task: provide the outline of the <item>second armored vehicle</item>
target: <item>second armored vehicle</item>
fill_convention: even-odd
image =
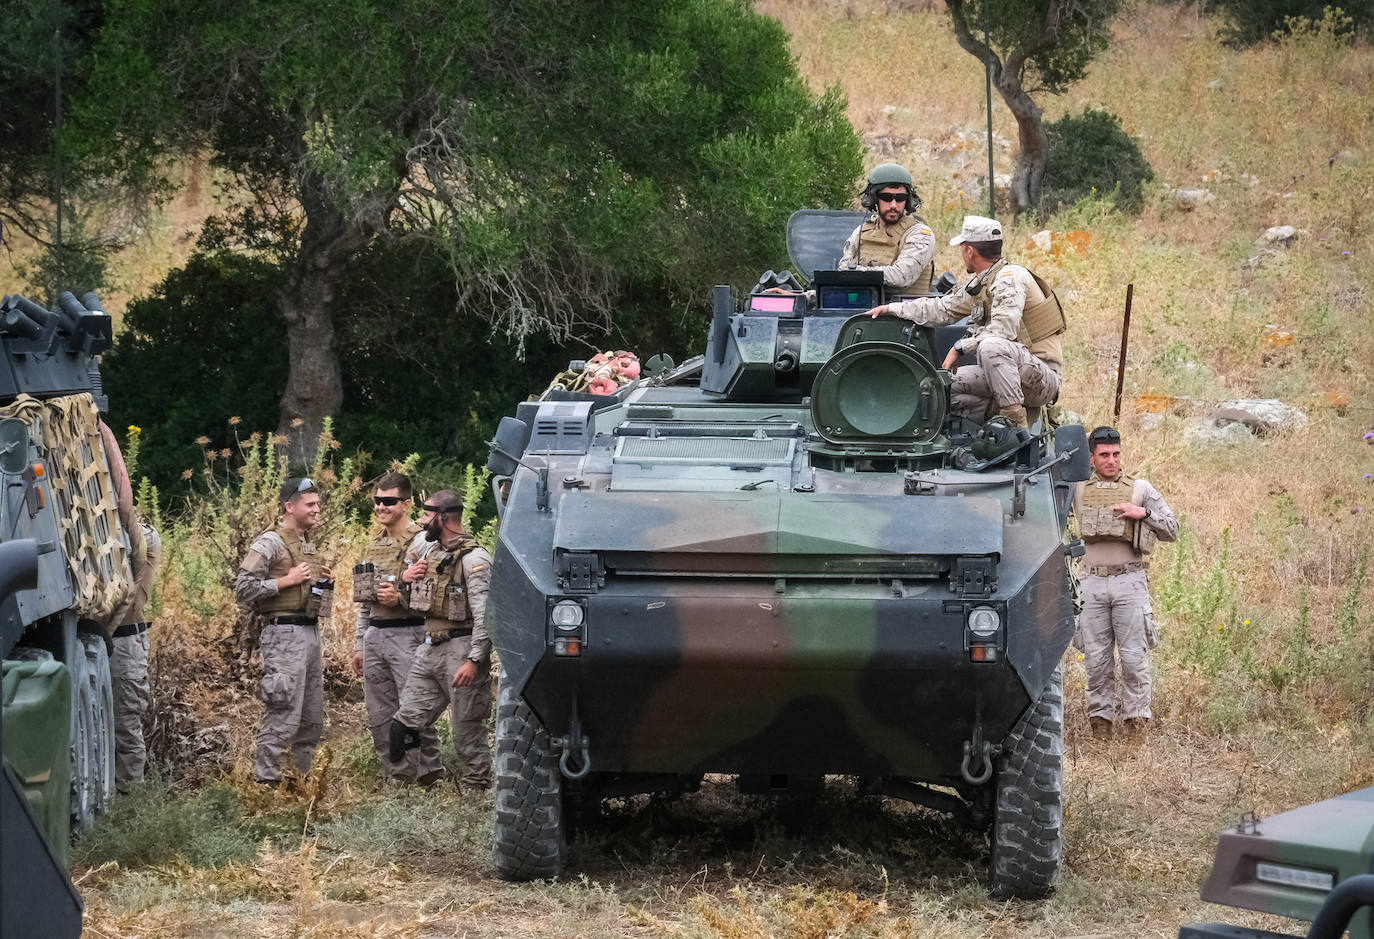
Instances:
[[[706,354],[675,368],[650,361],[650,375],[604,397],[551,392],[502,421],[491,457],[502,515],[487,617],[502,664],[498,699],[494,863],[511,880],[556,876],[565,865],[565,824],[572,802],[640,792],[692,790],[705,774],[732,774],[748,792],[816,791],[830,775],[857,777],[859,788],[935,807],[992,830],[991,889],[997,896],[1042,897],[1057,880],[1061,860],[1063,703],[1059,662],[1074,630],[1064,535],[1073,481],[1088,477],[1083,428],[1065,427],[1052,436],[957,417],[949,412],[950,373],[936,367],[961,330],[936,330],[863,312],[885,300],[880,273],[827,271],[856,218],[849,213],[798,213],[788,243],[811,289],[770,272],[741,304],[719,286]]]

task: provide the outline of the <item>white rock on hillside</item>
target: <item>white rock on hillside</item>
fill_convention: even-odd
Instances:
[[[1215,201],[1215,196],[1207,190],[1199,188],[1180,188],[1173,191],[1174,202],[1178,208],[1187,211],[1193,210],[1204,204]]]
[[[1287,246],[1292,244],[1297,238],[1298,233],[1296,228],[1290,225],[1272,226],[1258,239],[1258,243],[1268,245],[1280,245]]]
[[[1242,422],[1253,428],[1255,432],[1263,435],[1301,429],[1307,425],[1309,418],[1303,410],[1274,399],[1237,399],[1224,402],[1220,405],[1220,412],[1235,411],[1249,416],[1254,420]]]

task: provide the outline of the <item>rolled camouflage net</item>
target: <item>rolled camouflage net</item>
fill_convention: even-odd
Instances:
[[[13,417],[28,423],[31,437],[45,453],[57,520],[70,570],[75,598],[74,607],[79,616],[104,623],[133,590],[128,541],[120,523],[113,483],[98,424],[98,409],[89,394],[76,394],[42,401],[24,394],[0,411],[0,418]]]

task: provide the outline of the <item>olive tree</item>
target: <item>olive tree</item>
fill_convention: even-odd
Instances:
[[[307,456],[325,418],[339,410],[343,390],[334,321],[335,297],[355,258],[379,239],[426,239],[443,251],[457,290],[456,310],[433,310],[429,328],[439,329],[448,315],[480,316],[515,337],[543,333],[564,338],[608,323],[623,291],[648,281],[660,286],[665,310],[689,303],[695,288],[777,256],[785,218],[795,207],[842,202],[861,168],[860,146],[837,92],[814,95],[799,77],[782,28],[743,0],[684,0],[666,5],[619,0],[554,5],[540,0],[349,0],[246,0],[224,5],[175,0],[109,0],[106,21],[90,63],[89,93],[77,109],[89,169],[156,187],[169,161],[203,153],[235,183],[242,248],[277,258],[285,272],[274,302],[285,325],[289,364],[279,419],[298,457]]]
[[[1060,93],[1083,76],[1092,59],[1108,46],[1110,24],[1121,6],[1121,0],[946,0],[956,38],[962,48],[990,66],[993,85],[1017,121],[1019,149],[1011,189],[1012,206],[1017,213],[1038,207],[1049,145],[1035,94]]]

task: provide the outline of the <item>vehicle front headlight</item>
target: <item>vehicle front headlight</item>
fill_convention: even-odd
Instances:
[[[561,600],[552,607],[550,617],[554,626],[561,630],[573,630],[581,626],[584,620],[584,610],[580,604],[572,600]]]
[[[970,611],[967,622],[969,630],[975,636],[985,639],[996,635],[1001,626],[1000,616],[996,609],[989,607],[977,607]]]

